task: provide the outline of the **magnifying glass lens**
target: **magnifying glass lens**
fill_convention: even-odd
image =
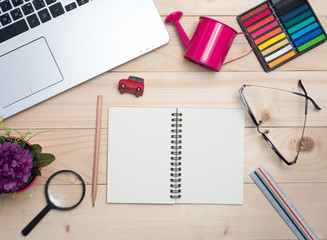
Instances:
[[[48,199],[52,204],[58,208],[69,208],[73,207],[80,202],[81,198],[83,198],[84,190],[84,184],[80,178],[75,174],[71,172],[63,172],[56,175],[50,180],[47,191]]]
[[[85,184],[81,176],[74,172],[70,170],[63,170],[55,173],[49,178],[46,184],[45,188],[45,192],[48,204],[46,206],[22,231],[22,234],[25,236],[29,234],[29,233],[37,224],[51,209],[68,210],[72,209],[78,206],[82,201],[85,195]]]

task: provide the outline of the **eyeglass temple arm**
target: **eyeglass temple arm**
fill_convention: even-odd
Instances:
[[[315,101],[310,97],[308,95],[305,88],[304,87],[300,79],[298,82],[298,84],[299,86],[305,94],[300,93],[296,92],[292,92],[292,93],[297,95],[300,96],[304,97],[309,100],[310,100],[310,101],[313,105],[316,110],[321,110],[321,109]]]

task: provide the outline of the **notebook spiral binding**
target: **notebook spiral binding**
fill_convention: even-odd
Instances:
[[[172,137],[171,146],[171,167],[170,172],[171,170],[170,177],[171,175],[170,183],[171,181],[170,188],[171,188],[170,193],[171,193],[170,198],[176,199],[181,198],[181,172],[181,164],[182,156],[181,158],[182,150],[181,151],[182,147],[181,145],[182,141],[182,128],[182,113],[175,112],[177,113],[172,113],[172,121],[171,128],[172,126],[171,133],[172,131],[171,139]]]

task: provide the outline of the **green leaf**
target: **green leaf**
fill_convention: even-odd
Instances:
[[[42,148],[41,146],[37,144],[32,144],[34,145],[26,145],[26,147],[33,155],[33,160],[35,166],[35,162],[39,161],[41,152],[42,152]]]
[[[35,167],[45,167],[52,163],[55,160],[55,156],[53,154],[47,153],[42,153],[42,147],[38,144],[34,144],[30,146],[26,146],[28,149],[33,155],[33,162]]]
[[[33,153],[33,157],[35,153],[36,157],[37,156],[42,152],[42,147],[38,144],[34,144],[29,146],[27,144],[26,148],[27,146],[27,150],[28,148],[30,152]]]
[[[0,136],[0,143],[5,143],[6,141],[4,136]]]
[[[53,154],[47,153],[40,153],[38,159],[34,159],[33,162],[34,162],[34,166],[39,167],[45,167],[52,163],[55,159],[55,156]]]
[[[41,176],[41,174],[40,170],[36,167],[34,166],[31,171],[31,177],[36,176],[34,175]]]

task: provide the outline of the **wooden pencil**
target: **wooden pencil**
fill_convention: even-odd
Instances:
[[[92,187],[92,202],[94,208],[97,193],[98,177],[98,170],[99,158],[100,142],[101,124],[102,104],[102,95],[98,95],[97,100],[97,106],[96,125],[95,143],[94,156],[93,174]]]

